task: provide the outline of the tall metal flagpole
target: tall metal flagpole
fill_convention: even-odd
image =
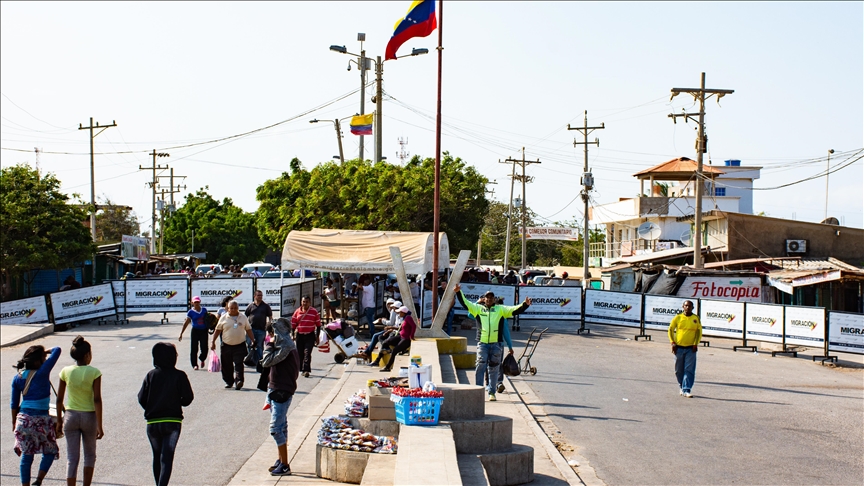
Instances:
[[[438,305],[438,272],[439,250],[440,210],[440,173],[441,151],[441,109],[442,75],[443,35],[443,0],[439,0],[438,5],[438,74],[437,97],[436,130],[436,148],[434,188],[434,203],[433,230],[434,236],[432,282],[432,316],[436,316]]]

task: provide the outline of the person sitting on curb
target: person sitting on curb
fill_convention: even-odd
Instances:
[[[477,344],[477,354],[475,370],[475,384],[482,387],[487,370],[489,370],[487,389],[490,401],[496,401],[496,385],[499,368],[503,356],[502,340],[505,336],[509,338],[509,334],[502,327],[506,318],[510,318],[523,312],[531,305],[532,300],[529,296],[523,303],[517,306],[510,306],[498,305],[494,294],[491,290],[484,295],[485,304],[482,305],[467,301],[461,291],[461,285],[457,284],[454,289],[460,302],[468,311],[470,315],[477,317],[480,324],[480,339]],[[512,343],[507,340],[509,354],[513,354]]]
[[[390,372],[396,358],[396,355],[408,349],[414,339],[414,335],[417,327],[411,315],[410,311],[406,306],[402,306],[397,311],[399,315],[403,320],[401,327],[398,333],[386,340],[382,345],[382,349],[387,346],[395,342],[395,346],[392,350],[387,364],[381,371]]]

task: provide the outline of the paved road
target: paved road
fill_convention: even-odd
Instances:
[[[711,338],[711,348],[700,348],[693,399],[680,398],[673,370],[674,359],[664,332],[653,332],[653,341],[632,341],[634,329],[589,324],[591,334],[578,336],[573,325],[549,323],[551,329],[540,343],[531,363],[539,369],[537,375],[523,378],[562,435],[594,467],[597,477],[608,484],[864,484],[864,375],[860,357],[847,356],[857,367],[832,369],[804,359],[732,351],[733,341]],[[523,342],[531,325],[522,324],[522,332],[513,334],[515,340]]]
[[[9,412],[10,383],[14,373],[13,367],[28,345],[60,346],[64,352],[52,374],[52,381],[57,384],[59,370],[73,363],[68,353],[73,337],[80,332],[93,344],[93,365],[103,372],[104,422],[105,437],[97,443],[97,459],[94,484],[131,485],[153,485],[151,464],[152,456],[146,436],[143,412],[137,402],[137,393],[146,374],[152,367],[152,345],[158,341],[172,341],[178,346],[178,365],[190,378],[195,396],[193,403],[184,410],[185,418],[174,466],[172,485],[225,485],[246,461],[269,437],[269,413],[261,410],[265,394],[254,388],[259,374],[247,371],[246,386],[242,391],[225,390],[220,375],[190,369],[188,333],[182,344],[176,342],[182,322],[179,315],[168,315],[172,322],[160,327],[156,313],[135,318],[126,326],[99,326],[89,324],[67,332],[57,333],[33,342],[2,349],[0,356],[0,399],[5,410],[0,437],[0,484],[18,484],[18,458],[12,451],[14,443]],[[313,360],[313,375],[307,379],[300,377],[299,390],[291,407],[295,407],[333,365],[331,356],[317,353]],[[61,440],[61,460],[54,463],[44,485],[65,484],[65,441]]]

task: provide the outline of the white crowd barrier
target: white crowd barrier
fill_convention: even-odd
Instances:
[[[38,296],[29,298],[15,300],[0,303],[0,325],[42,325],[51,323],[45,296]]]

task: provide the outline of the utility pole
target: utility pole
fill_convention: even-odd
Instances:
[[[361,93],[360,110],[360,115],[365,115],[365,91],[366,79],[367,61],[365,53],[365,49],[363,49],[363,41],[365,41],[365,33],[358,33],[358,39],[361,43],[361,50],[359,68],[360,68],[361,86],[360,95]],[[360,134],[359,147],[359,158],[362,163],[364,160],[364,136]]]
[[[716,94],[717,103],[725,95],[734,93],[734,90],[724,89],[705,89],[705,73],[702,72],[700,88],[672,88],[670,100],[681,93],[687,93],[694,97],[699,103],[699,113],[690,113],[672,114],[668,115],[675,123],[678,117],[683,117],[686,122],[698,116],[698,134],[696,143],[697,159],[696,186],[696,203],[694,219],[694,247],[693,260],[695,269],[700,269],[704,267],[701,254],[702,240],[702,197],[704,190],[703,165],[703,154],[707,152],[707,139],[704,128],[705,100]]]
[[[94,138],[100,134],[106,129],[112,127],[116,127],[116,121],[112,121],[112,125],[102,125],[101,127],[97,121],[94,127],[94,122],[91,116],[88,128],[79,123],[79,130],[89,129],[90,133],[90,171],[91,193],[90,224],[92,241],[96,242],[96,210],[95,187],[94,141]],[[95,285],[96,275],[95,254],[92,263],[92,284]],[[98,133],[94,134],[94,128],[101,128]]]
[[[825,207],[824,218],[823,223],[828,219],[828,198],[829,184],[830,162],[830,158],[834,151],[833,149],[829,149],[828,154],[826,168],[826,186]]]
[[[169,153],[157,153],[155,149],[150,154],[153,158],[153,162],[151,167],[143,167],[139,165],[139,170],[152,170],[152,181],[147,184],[151,187],[152,193],[151,216],[151,255],[156,253],[155,233],[156,225],[156,197],[157,179],[156,170],[163,170],[168,169],[168,166],[163,166],[157,165],[156,161],[157,157],[170,157]]]
[[[381,56],[377,56],[377,60],[375,65],[376,71],[376,96],[375,94],[376,111],[374,119],[375,135],[375,162],[382,162],[382,107],[383,89],[382,85],[383,81],[383,63]]]
[[[522,183],[522,201],[521,205],[522,215],[522,257],[520,270],[524,270],[526,266],[526,256],[527,216],[527,208],[526,183],[531,181],[535,178],[527,176],[526,177],[525,170],[526,165],[535,164],[540,164],[539,159],[535,161],[525,161],[525,149],[523,146],[522,151],[522,160],[516,160],[509,158],[505,161],[514,163],[514,179],[519,179]],[[515,164],[521,165],[522,169],[522,175],[515,175]]]
[[[175,211],[174,200],[174,194],[181,192],[181,190],[186,189],[185,185],[174,185],[174,169],[170,168],[169,176],[170,185],[168,191],[160,185],[157,186],[161,193],[160,222],[159,253],[163,254],[164,250],[163,246],[164,242],[164,212],[167,210],[171,215]],[[166,207],[165,200],[165,194],[169,194],[169,203]],[[157,176],[157,181],[162,178],[167,176]],[[179,176],[177,177],[185,179],[187,176]]]
[[[583,136],[583,141],[579,142],[574,139],[574,147],[578,145],[584,145],[584,161],[583,174],[581,182],[583,187],[581,194],[584,205],[583,252],[583,289],[587,289],[589,280],[591,276],[589,268],[589,194],[593,187],[593,176],[588,167],[588,144],[594,144],[599,147],[599,139],[595,138],[595,142],[588,142],[588,134],[596,130],[605,129],[605,123],[601,123],[600,127],[589,127],[587,120],[587,109],[584,113],[584,123],[582,128],[577,127],[571,128],[568,123],[567,129],[579,131]]]

